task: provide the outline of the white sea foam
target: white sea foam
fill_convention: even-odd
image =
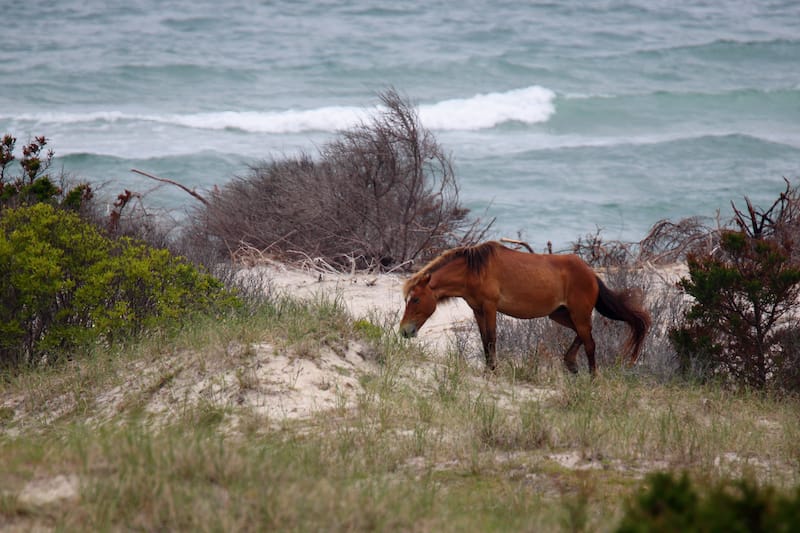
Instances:
[[[421,121],[426,127],[436,130],[477,130],[491,128],[503,123],[514,121],[530,124],[545,122],[555,113],[554,101],[556,96],[554,92],[538,85],[525,88],[499,93],[479,94],[470,98],[446,100],[435,104],[420,106],[419,112]]]
[[[383,111],[378,107],[326,106],[308,110],[258,111],[231,111],[183,114],[139,114],[116,111],[72,112],[49,112],[0,117],[36,123],[40,125],[122,121],[149,122],[206,130],[239,130],[252,133],[297,133],[317,131],[332,132],[352,127]],[[420,120],[425,127],[435,130],[473,130],[488,129],[509,121],[516,121],[529,124],[547,121],[555,111],[554,105],[555,93],[543,87],[534,86],[500,93],[478,94],[470,98],[452,99],[419,106]]]
[[[55,112],[47,111],[43,112],[14,114],[0,114],[0,119],[35,123],[38,125],[64,125],[97,122],[103,122],[112,123],[121,120],[134,118],[136,115],[128,115],[119,111],[68,112]]]

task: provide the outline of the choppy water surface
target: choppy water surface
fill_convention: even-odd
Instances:
[[[478,214],[496,216],[496,235],[523,236],[539,248],[550,239],[558,249],[599,227],[608,239],[639,240],[657,219],[729,212],[728,203],[748,194],[755,203],[769,204],[784,187],[782,177],[800,178],[800,3],[785,1],[670,2],[648,1],[574,3],[418,2],[162,2],[142,0],[114,5],[93,0],[50,2],[33,1],[6,6],[0,39],[0,129],[24,140],[33,135],[47,135],[64,170],[116,192],[123,187],[150,190],[155,184],[128,172],[133,167],[177,179],[192,187],[209,187],[246,172],[247,164],[301,151],[313,152],[336,133],[373,112],[378,92],[392,86],[418,103],[421,119],[453,156],[464,203]],[[178,210],[193,201],[180,191],[163,188],[150,194],[152,201]]]

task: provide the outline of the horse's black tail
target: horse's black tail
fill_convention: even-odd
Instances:
[[[603,316],[611,319],[626,322],[630,328],[630,335],[626,343],[626,348],[629,352],[631,364],[635,363],[638,358],[647,332],[651,324],[651,318],[649,313],[641,304],[641,293],[636,290],[630,290],[614,291],[608,288],[598,276],[599,293],[595,307]]]

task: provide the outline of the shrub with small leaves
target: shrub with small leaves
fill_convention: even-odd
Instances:
[[[711,376],[756,389],[793,389],[797,387],[796,373],[797,349],[785,342],[797,329],[796,320],[800,305],[800,266],[794,244],[784,226],[796,224],[800,219],[788,218],[784,213],[791,212],[797,197],[796,191],[788,190],[770,210],[759,212],[748,203],[749,217],[736,211],[739,230],[722,230],[718,250],[688,256],[689,277],[681,280],[679,286],[695,299],[686,313],[684,323],[669,332],[679,358],[682,371],[706,378]]]
[[[70,352],[74,347],[101,340],[109,343],[151,328],[176,324],[190,313],[222,311],[238,304],[237,298],[223,288],[222,283],[165,250],[154,249],[129,239],[110,240],[74,213],[41,203],[30,206],[0,210],[0,365],[12,367],[51,361]]]
[[[19,160],[14,154],[17,139],[9,134],[5,134],[0,141],[0,209],[42,202],[53,203],[78,211],[94,195],[89,184],[80,184],[66,190],[64,186],[57,186],[49,172],[54,154],[52,150],[44,151],[48,141],[44,136],[37,137],[22,148],[22,156]],[[11,171],[13,161],[19,161],[20,173],[16,174]]]

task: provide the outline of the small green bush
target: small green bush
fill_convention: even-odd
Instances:
[[[617,530],[620,533],[669,532],[779,532],[800,531],[800,488],[791,496],[780,495],[771,487],[759,487],[755,483],[744,480],[719,484],[702,497],[693,486],[685,473],[677,480],[670,473],[656,473],[648,478],[649,488],[628,504],[625,515]]]
[[[365,319],[358,319],[353,324],[354,331],[366,339],[372,341],[377,341],[381,339],[384,333],[382,328]]]
[[[44,151],[48,143],[44,136],[37,137],[22,148],[22,157],[18,159],[14,154],[17,139],[9,134],[5,134],[0,141],[0,209],[43,202],[57,204],[70,209],[77,210],[81,209],[85,203],[93,197],[92,188],[87,184],[80,184],[69,189],[57,185],[48,171],[55,153],[51,150]],[[19,174],[12,173],[11,165],[16,160],[19,164]]]
[[[797,258],[796,247],[786,228],[796,226],[800,197],[796,189],[788,189],[767,212],[759,212],[748,203],[748,216],[736,211],[736,220],[739,230],[722,230],[718,250],[688,256],[689,277],[680,281],[679,286],[695,299],[686,313],[684,323],[670,331],[670,336],[679,358],[680,367],[684,373],[694,372],[705,378],[712,376],[740,385],[760,389],[793,390],[796,385],[793,375],[798,352],[785,342],[797,328],[795,317],[800,305],[800,262]]]
[[[29,206],[3,209],[0,213],[0,365],[14,367],[24,364],[52,361],[75,347],[100,340],[110,343],[150,328],[175,324],[187,314],[225,309],[237,303],[236,298],[222,287],[222,283],[165,250],[153,249],[129,239],[110,240],[76,214],[44,203]]]

